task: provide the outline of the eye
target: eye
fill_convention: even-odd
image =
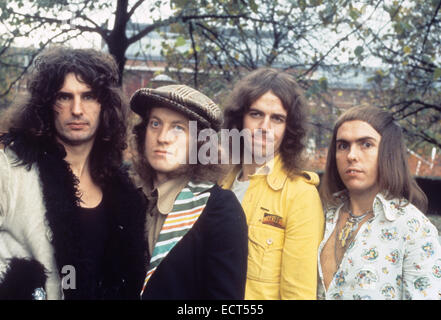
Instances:
[[[173,128],[174,131],[179,133],[184,132],[185,132],[185,128],[183,126],[179,125],[175,125]]]
[[[365,148],[370,148],[374,145],[370,142],[368,141],[366,141],[362,143],[362,147]]]
[[[346,150],[348,146],[349,145],[345,142],[337,142],[337,150]]]
[[[160,124],[157,120],[150,120],[149,125],[150,127],[154,128],[158,128]]]
[[[63,93],[58,93],[56,99],[58,101],[67,101],[72,97],[69,94]]]
[[[84,93],[83,99],[86,100],[90,101],[95,100],[96,100],[96,98],[94,94],[92,93],[86,93],[85,95]]]
[[[252,110],[248,112],[248,115],[253,118],[257,118],[261,116],[261,113],[257,111]]]
[[[281,116],[273,116],[272,119],[277,123],[283,123],[285,122],[285,118]]]

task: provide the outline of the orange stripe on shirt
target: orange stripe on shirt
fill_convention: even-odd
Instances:
[[[162,230],[168,230],[178,228],[185,226],[191,225],[195,223],[194,221],[189,221],[181,224],[170,226],[166,227],[168,226],[163,226]]]

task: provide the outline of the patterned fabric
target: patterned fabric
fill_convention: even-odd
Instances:
[[[215,184],[196,184],[189,182],[185,188],[181,191],[177,197],[172,210],[167,216],[165,220],[151,257],[148,269],[140,295],[142,295],[149,280],[161,262],[173,248],[185,235],[193,226],[203,211],[210,196],[210,193],[205,191],[213,186]]]
[[[331,282],[327,291],[324,286],[322,268],[320,257],[322,250],[332,233],[338,220],[339,212],[343,205],[326,210],[326,226],[324,238],[319,248],[318,263],[320,280],[318,286],[318,298],[330,300],[342,299],[353,300],[398,300],[421,299],[441,299],[441,246],[438,239],[438,231],[423,214],[416,207],[404,200],[395,199],[387,200],[382,194],[378,194],[374,201],[374,217],[363,224],[342,258],[341,263]],[[344,200],[344,193],[339,193],[338,196]]]

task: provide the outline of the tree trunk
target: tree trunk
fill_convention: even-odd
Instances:
[[[109,36],[106,40],[108,47],[109,53],[113,55],[118,65],[119,71],[119,85],[122,86],[123,77],[123,73],[126,61],[125,54],[129,45],[126,33],[127,24],[129,19],[128,14],[128,0],[118,0],[117,5],[115,17],[115,21],[113,29]]]

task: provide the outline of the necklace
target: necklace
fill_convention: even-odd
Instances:
[[[357,230],[358,228],[359,223],[369,214],[373,212],[373,210],[368,210],[362,214],[363,215],[357,216],[353,215],[351,209],[348,209],[349,216],[344,226],[341,230],[339,234],[338,239],[341,243],[341,247],[345,247],[346,245],[347,240],[351,238],[353,232]]]

